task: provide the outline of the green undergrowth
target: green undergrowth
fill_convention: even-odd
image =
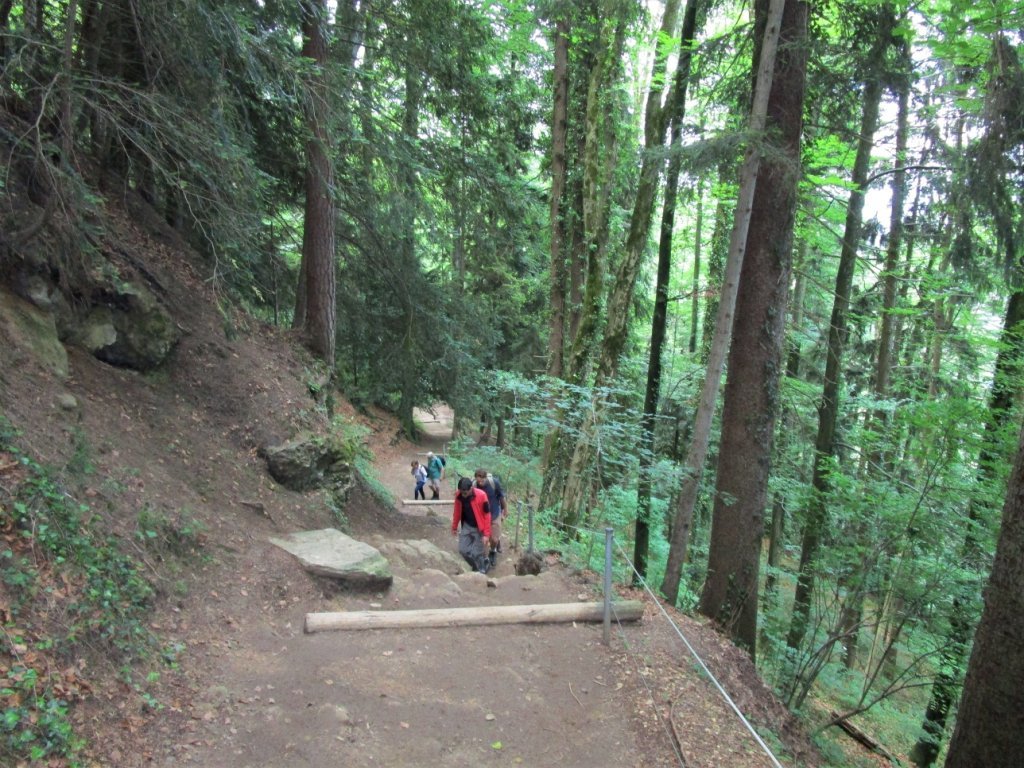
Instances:
[[[26,761],[63,760],[60,764],[77,765],[76,758],[84,742],[75,732],[69,715],[75,703],[87,697],[90,687],[82,671],[91,665],[85,659],[101,657],[119,666],[123,681],[144,696],[145,686],[132,683],[134,665],[146,661],[172,663],[177,650],[165,653],[145,623],[155,591],[134,560],[121,552],[120,542],[100,529],[99,518],[67,492],[55,473],[16,447],[16,431],[0,416],[0,581],[0,710],[0,764],[11,765]]]
[[[393,507],[395,503],[394,495],[379,479],[373,466],[373,455],[366,443],[371,430],[363,425],[336,415],[331,421],[331,440],[346,461],[351,463],[360,480],[381,505],[387,508]],[[347,518],[344,513],[342,503],[331,504],[332,513],[339,528],[345,530],[348,524]]]

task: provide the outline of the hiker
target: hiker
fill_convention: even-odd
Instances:
[[[443,460],[432,452],[428,452],[427,457],[427,465],[426,469],[427,477],[427,481],[432,491],[432,499],[436,500],[440,498],[440,481],[444,478],[445,472],[445,466]]]
[[[487,573],[490,568],[489,549],[489,539],[491,532],[491,517],[486,492],[475,487],[471,478],[465,477],[459,480],[457,493],[453,505],[452,534],[459,536],[459,552],[463,557],[477,572]]]
[[[491,529],[489,558],[491,567],[495,567],[497,554],[501,552],[501,542],[500,538],[502,519],[507,513],[507,500],[499,479],[483,468],[479,468],[474,471],[475,487],[484,491],[487,495],[491,518]]]
[[[426,469],[416,460],[411,461],[411,474],[413,475],[415,483],[414,496],[414,500],[426,500],[424,489],[427,479]]]

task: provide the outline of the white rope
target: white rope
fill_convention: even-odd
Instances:
[[[784,768],[716,678],[684,635],[666,611],[662,603],[653,592],[642,575],[638,572],[617,540],[616,545],[619,549],[623,557],[647,592],[655,602],[664,617],[676,632],[690,653],[732,709],[740,719],[758,744],[763,750],[776,768]]]
[[[625,651],[632,656],[637,670],[637,674],[646,689],[652,703],[656,701],[655,695],[647,681],[640,664],[639,656],[635,653],[630,654],[630,649],[625,634],[624,629],[615,609],[615,605],[613,601],[611,608],[616,620],[620,637]],[[674,729],[670,721],[671,715],[671,709],[668,718],[662,719],[662,724],[673,750],[681,767],[686,768],[686,761],[681,752],[681,745],[678,744],[678,740],[674,733]]]
[[[627,554],[616,539],[615,543],[628,566],[658,607],[661,613],[678,635],[688,650],[731,708],[736,714],[776,768],[784,768],[757,732],[707,666],[665,609],[661,600],[657,597],[641,574],[637,570]],[[573,529],[577,531],[603,536],[605,532],[571,525],[563,524],[563,527]]]

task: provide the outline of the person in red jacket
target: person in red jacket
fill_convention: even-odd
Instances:
[[[464,477],[459,480],[457,493],[454,502],[451,532],[459,537],[459,552],[468,563],[478,572],[487,573],[490,567],[489,552],[491,529],[491,518],[487,495],[483,490],[474,487],[472,478]]]

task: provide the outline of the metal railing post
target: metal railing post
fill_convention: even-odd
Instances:
[[[612,583],[612,543],[613,529],[610,527],[605,527],[605,551],[604,584],[603,629],[603,642],[606,646],[610,646],[611,609]]]

